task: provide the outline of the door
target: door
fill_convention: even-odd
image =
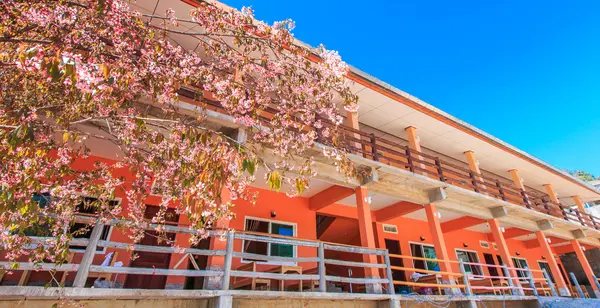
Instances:
[[[495,265],[494,259],[493,255],[486,253],[483,254],[486,264],[491,265]],[[499,271],[498,268],[494,267],[488,267],[488,269],[491,277],[492,276],[505,276],[503,275],[499,275]],[[494,278],[492,279],[496,280],[499,278]]]
[[[390,254],[394,254],[401,255],[401,250],[399,242],[398,240],[385,239],[385,245],[388,250]],[[392,274],[393,280],[398,281],[405,281],[405,275],[404,271],[392,269]],[[393,266],[403,267],[403,263],[402,258],[390,257],[390,264]]]
[[[185,289],[203,289],[205,277],[186,277],[185,282]],[[194,259],[200,270],[205,270],[208,264],[208,256],[200,255],[194,255]],[[197,243],[190,248],[195,248],[199,249],[208,250],[210,247],[210,238],[206,238]],[[195,269],[191,261],[188,261],[188,269],[193,270]]]
[[[145,268],[169,268],[171,256],[171,254],[149,252],[133,251],[137,258],[131,262],[130,267]],[[164,289],[166,285],[166,280],[167,276],[161,275],[138,275],[128,274],[123,288],[150,289]],[[146,236],[140,241],[139,245],[160,246],[170,246],[162,240],[159,244],[157,231],[146,231]],[[159,206],[146,206],[144,216],[147,220],[155,217],[159,210]],[[178,223],[178,218],[173,209],[168,209],[165,218],[168,222]],[[171,240],[175,240],[175,233],[167,233],[167,238]]]

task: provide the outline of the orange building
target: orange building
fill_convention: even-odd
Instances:
[[[313,288],[327,291],[384,293],[393,292],[443,293],[466,292],[467,286],[473,294],[508,294],[519,288],[525,295],[534,292],[551,296],[552,288],[561,296],[577,295],[577,288],[562,267],[559,255],[569,252],[576,253],[588,279],[587,292],[592,298],[599,294],[597,279],[582,250],[600,247],[600,218],[587,214],[583,205],[600,199],[600,191],[532,156],[410,95],[353,68],[347,76],[361,103],[358,114],[347,114],[343,131],[352,160],[371,174],[363,181],[349,182],[325,160],[317,158],[318,175],[302,195],[294,198],[268,189],[259,176],[254,188],[260,192],[255,205],[242,201],[234,203],[235,220],[221,222],[219,227],[234,229],[240,237],[232,241],[231,248],[223,237],[213,236],[186,251],[152,252],[147,247],[161,245],[150,235],[133,247],[124,230],[106,225],[98,238],[100,244],[92,253],[91,264],[95,266],[82,278],[88,285],[101,275],[122,288],[217,289],[223,287],[223,276],[229,278],[227,288],[241,287],[294,290]],[[49,281],[49,273],[18,270],[3,277],[3,284],[39,284]],[[83,166],[97,159],[116,160],[113,146],[99,142],[92,146],[93,157],[79,162]],[[227,133],[240,128],[224,114],[209,109],[208,116]],[[72,264],[84,264],[86,246],[74,246]],[[189,248],[189,234],[174,232],[170,235],[180,247]],[[157,196],[148,200],[147,216],[151,217],[157,209],[161,197]],[[189,3],[168,3],[178,11],[189,12]],[[71,273],[64,279],[66,285],[77,284],[78,274]],[[300,279],[274,279],[278,275],[306,275]],[[186,226],[185,218],[173,216],[173,225]],[[155,6],[154,1],[139,1],[135,6]],[[127,203],[125,196],[118,196],[117,202]],[[101,270],[103,260],[108,262],[108,270]],[[126,268],[144,269],[127,273]],[[261,236],[269,238],[271,242],[261,241]],[[242,272],[265,274],[247,275]]]

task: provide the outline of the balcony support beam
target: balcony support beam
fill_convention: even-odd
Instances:
[[[334,185],[320,192],[313,196],[309,200],[309,205],[311,210],[318,211],[347,197],[352,196],[355,192],[353,189],[337,185]]]
[[[427,204],[425,208],[428,224],[430,228],[430,232],[433,238],[433,242],[436,255],[436,259],[440,259],[439,264],[441,272],[452,272],[452,268],[449,261],[449,257],[441,226],[439,219],[439,215],[435,204]],[[446,276],[442,275],[443,282],[452,284],[451,277]],[[454,290],[450,289],[449,291],[451,292]]]
[[[209,256],[207,262],[206,270],[223,270],[225,263],[225,257],[221,256]],[[211,290],[217,290],[221,289],[223,281],[223,277],[204,277],[204,288]],[[211,237],[209,246],[210,250],[226,250],[227,241],[224,241],[217,237]],[[215,229],[220,229],[224,230],[229,228],[230,220],[226,219],[221,219],[216,222]],[[221,193],[221,202],[226,203],[231,201],[230,191],[224,188]]]
[[[506,240],[503,232],[502,232],[500,224],[497,219],[489,219],[488,222],[491,231],[492,237],[498,249],[503,262],[506,266],[510,268],[514,268],[514,266],[510,252],[506,243]],[[510,269],[509,273],[511,277],[517,277],[516,270]]]
[[[546,259],[551,270],[553,276],[560,296],[570,296],[570,292],[561,274],[559,269],[558,264],[550,247],[546,237],[543,231],[538,231],[534,233],[542,250],[543,255]]]
[[[441,224],[441,228],[444,233],[449,233],[455,231],[464,229],[481,224],[487,222],[483,219],[477,218],[469,216],[466,216],[442,223]]]
[[[391,220],[419,210],[423,209],[423,205],[405,201],[401,201],[392,205],[385,207],[374,212],[374,219],[378,222],[386,222]]]
[[[536,222],[539,229],[539,230],[544,231],[552,229],[554,227],[551,221],[547,219],[543,219]]]
[[[355,192],[356,200],[359,229],[361,246],[375,249],[377,246],[375,239],[373,227],[373,221],[371,215],[370,205],[368,201],[368,190],[364,187],[358,187]],[[368,284],[366,287],[367,293],[382,293],[382,289],[381,284]],[[364,277],[368,278],[377,277],[379,276],[378,270],[372,267],[364,268],[365,273]],[[377,256],[370,254],[362,254],[363,262],[367,263],[376,264],[377,262]]]

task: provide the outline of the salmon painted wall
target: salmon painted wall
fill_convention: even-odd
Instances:
[[[233,211],[236,217],[230,221],[229,227],[238,230],[245,230],[245,218],[256,218],[266,220],[291,224],[295,224],[295,236],[302,239],[309,239],[316,240],[316,212],[309,209],[309,199],[300,197],[290,198],[285,194],[262,189],[255,189],[259,194],[255,204],[242,200],[235,200]],[[315,257],[318,249],[310,247],[297,247],[297,257]],[[242,251],[242,240],[237,240],[234,246],[234,250],[239,252]],[[299,264],[306,269],[317,267],[315,262]],[[242,264],[239,258],[233,258],[233,268]],[[272,212],[275,212],[275,217],[270,216]]]
[[[291,198],[284,194],[266,190],[258,189],[259,195],[256,204],[240,200],[235,201],[234,211],[237,217],[229,223],[229,227],[238,230],[244,230],[245,218],[250,217],[296,224],[295,237],[316,240],[316,212],[309,208],[309,199],[301,197]],[[398,234],[385,233],[380,229],[382,224],[373,224],[379,249],[385,247],[384,239],[394,239],[399,241],[402,253],[406,255],[410,254],[409,242],[431,244],[432,240],[427,222],[401,217],[387,222],[398,226]],[[475,251],[481,263],[485,263],[482,253],[491,253],[495,256],[498,252],[492,248],[487,249],[480,246],[479,240],[489,241],[487,234],[464,230],[458,230],[445,235],[446,243],[451,260],[456,260],[455,248]],[[512,257],[519,251],[521,258],[526,258],[529,265],[534,269],[540,269],[537,261],[542,260],[541,248],[526,249],[524,244],[516,240],[507,240]],[[322,209],[320,213],[344,218],[352,220],[357,218],[356,208],[342,205],[336,204]],[[132,243],[125,231],[113,227],[109,240],[125,243]],[[90,167],[95,161],[112,162],[106,159],[95,157],[86,159],[78,159],[75,167],[84,169]],[[355,225],[351,224],[334,224],[326,232],[331,233],[345,234]],[[299,247],[296,254],[300,257],[316,257],[316,248]],[[131,252],[119,250],[117,261],[123,262],[123,266],[128,266],[131,262]],[[335,241],[345,244],[360,245],[360,240],[355,235],[347,237],[338,237]],[[39,272],[33,272],[29,281],[50,281],[49,273]],[[188,237],[184,235],[178,235],[176,239],[177,244],[185,247],[189,247]],[[127,201],[125,196],[120,190],[116,194],[121,201],[124,209],[123,215],[127,214]],[[15,271],[5,277],[4,281],[18,281],[21,271]],[[116,175],[120,175],[131,181],[132,177],[125,168],[114,171]],[[105,257],[105,253],[96,253],[93,264],[100,264]],[[159,205],[160,197],[151,197],[146,200],[148,205]],[[350,260],[355,260],[358,255],[347,255],[341,254],[336,258]],[[183,256],[175,253],[171,259],[171,267]],[[76,252],[73,260],[76,264],[81,260],[83,252]],[[235,241],[235,251],[242,251],[242,241]],[[316,267],[316,263],[303,263],[304,270]],[[182,278],[169,277],[168,283],[182,282]],[[239,258],[234,258],[233,267],[237,267],[241,264]],[[119,275],[117,282],[124,283],[126,275]],[[72,281],[75,273],[70,273],[67,281]],[[404,262],[405,266],[412,266],[411,262]],[[356,234],[358,230],[352,230],[351,234]],[[181,218],[180,223],[185,223],[185,219]],[[463,248],[463,243],[468,244],[467,248]],[[422,235],[426,240],[419,240]],[[275,217],[270,216],[274,210]],[[458,271],[457,264],[453,270]],[[107,249],[107,253],[115,250]]]

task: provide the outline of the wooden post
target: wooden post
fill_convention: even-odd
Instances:
[[[415,171],[414,165],[412,157],[411,150],[409,146],[406,146],[405,151],[407,158],[407,162],[409,166],[409,170],[414,173]]]
[[[551,216],[551,212],[548,205],[548,201],[546,197],[544,197],[543,196],[542,201],[544,208],[549,216],[550,214]]]
[[[496,181],[496,185],[497,187],[502,200],[506,201],[506,196],[502,187],[501,183],[497,178]]]
[[[386,274],[388,277],[388,293],[391,295],[395,295],[393,276],[391,268],[391,264],[389,255],[389,251],[386,250],[384,257],[384,259],[386,266]]]
[[[320,241],[318,249],[319,267],[319,291],[321,292],[325,292],[327,291],[326,284],[326,273],[325,260],[324,243]]]
[[[443,174],[443,171],[439,157],[436,157],[435,159],[435,163],[438,173],[440,181],[441,181],[445,182],[446,180]]]
[[[230,281],[232,266],[232,262],[234,242],[234,231],[229,231],[227,235],[226,251],[223,268],[223,273],[222,290],[229,290]]]
[[[552,295],[556,297],[557,296],[558,296],[557,292],[555,288],[554,284],[551,279],[545,268],[542,269],[543,273],[543,274],[551,290]]]
[[[375,134],[371,133],[370,135],[370,139],[371,147],[372,157],[374,161],[378,161],[379,159],[377,149],[376,139]]]
[[[460,260],[459,263],[460,271],[463,276],[463,283],[464,281],[466,295],[468,296],[472,295],[472,291],[470,286],[468,277],[465,270],[464,269],[464,265],[462,260]]]
[[[525,190],[521,188],[520,190],[523,200],[524,201],[527,208],[530,209],[531,209],[531,204],[528,196]]]
[[[104,227],[104,223],[97,219],[95,226],[94,226],[83,256],[81,261],[73,283],[73,287],[84,288],[88,277],[90,266],[92,265],[93,259],[95,255],[98,243],[102,234]]]
[[[473,187],[475,192],[479,192],[480,191],[478,187],[477,180],[474,172],[473,171],[469,171],[469,173]]]

